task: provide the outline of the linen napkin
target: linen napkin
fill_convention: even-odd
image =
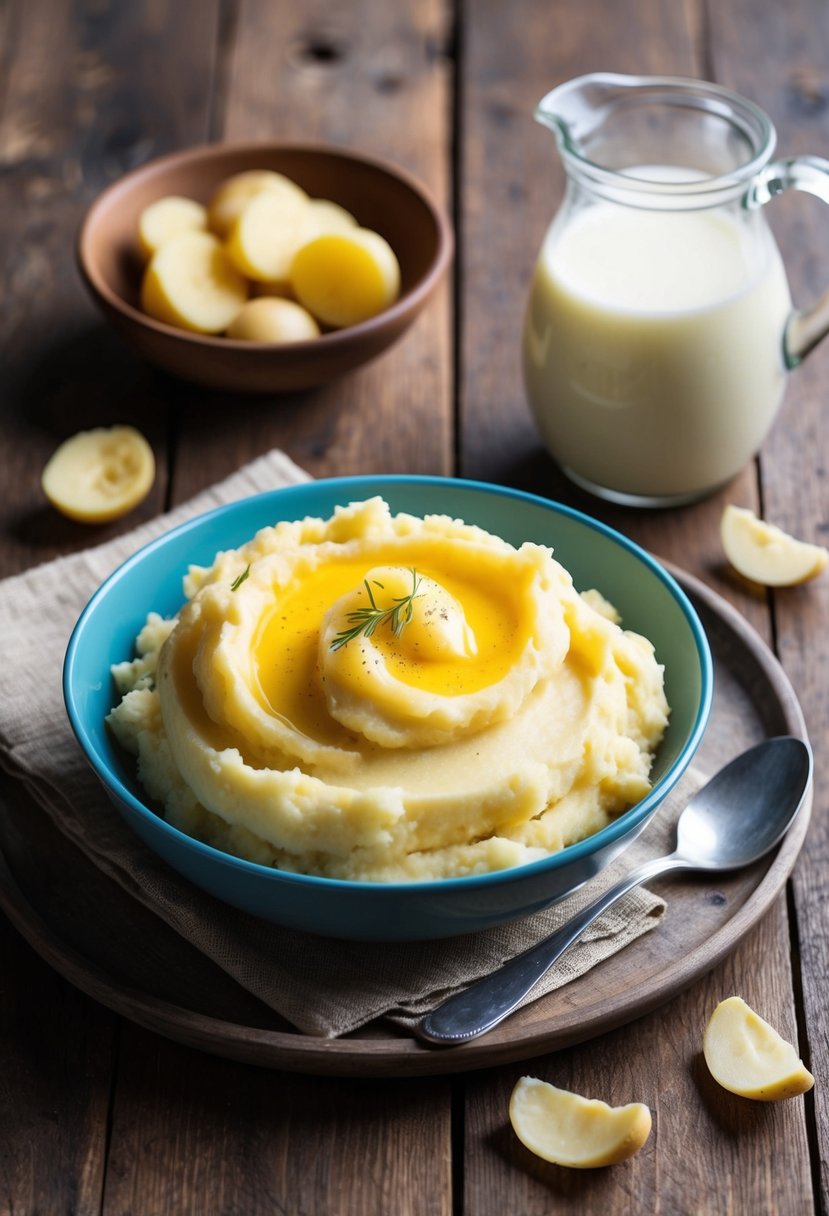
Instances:
[[[50,818],[98,867],[187,939],[240,984],[305,1034],[334,1038],[384,1016],[406,1027],[441,1000],[549,934],[633,863],[632,852],[564,903],[525,920],[490,930],[436,942],[380,944],[334,941],[277,927],[225,905],[178,876],[135,836],[112,807],[74,739],[63,705],[61,682],[63,656],[72,627],[93,591],[124,559],[142,545],[186,519],[225,502],[308,479],[282,452],[272,451],[175,510],[102,545],[42,565],[0,583],[0,635],[4,640],[4,706],[0,728],[0,765],[23,783]],[[535,989],[530,1000],[578,977],[655,926],[665,910],[665,902],[644,889],[635,889],[594,925]]]

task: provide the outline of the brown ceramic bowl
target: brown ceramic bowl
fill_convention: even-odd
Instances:
[[[122,177],[100,195],[87,213],[78,238],[77,253],[80,272],[97,305],[122,336],[152,363],[180,377],[211,388],[251,392],[274,392],[310,388],[334,379],[379,354],[401,336],[431,297],[449,262],[453,245],[450,223],[424,187],[404,171],[389,163],[334,147],[265,143],[207,145],[161,157]],[[253,343],[191,333],[156,321],[140,311],[139,295],[143,266],[137,244],[137,220],[144,207],[167,194],[183,195],[206,203],[219,183],[233,174],[250,169],[269,169],[290,176],[312,196],[331,199],[352,212],[363,227],[374,229],[386,238],[401,263],[401,293],[395,304],[371,320],[309,340],[288,344]]]

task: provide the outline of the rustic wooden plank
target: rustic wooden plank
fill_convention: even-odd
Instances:
[[[449,109],[450,64],[444,53],[449,33],[446,7],[438,0],[384,6],[367,0],[345,6],[324,0],[298,6],[285,0],[243,0],[238,9],[234,40],[225,53],[228,94],[220,108],[223,138],[329,142],[388,159],[417,175],[439,200],[448,203],[450,158]],[[183,395],[174,493],[179,500],[271,446],[280,446],[315,476],[383,472],[450,473],[452,465],[452,411],[451,294],[448,280],[408,334],[381,358],[321,390],[258,400],[196,393]]]
[[[144,157],[164,150],[189,127],[190,140],[206,127],[207,109],[194,113],[193,94],[177,93],[178,64],[196,58],[207,89],[210,76],[210,23],[216,7],[198,2],[122,6],[103,21],[97,3],[53,4],[46,0],[19,1],[1,8],[0,202],[5,220],[0,231],[0,315],[2,431],[0,435],[0,471],[2,475],[0,573],[11,573],[64,551],[79,549],[157,511],[163,503],[166,480],[166,407],[153,391],[154,378],[103,326],[84,296],[74,266],[74,238],[84,207],[99,189]],[[103,1183],[116,1019],[44,967],[4,921],[0,934],[4,996],[0,1009],[3,1070],[0,1134],[3,1180],[0,1207],[4,1212],[99,1212]],[[116,422],[138,424],[153,442],[161,466],[154,491],[136,515],[122,523],[99,529],[70,524],[47,507],[38,485],[43,464],[60,439],[84,427]],[[165,39],[169,54],[157,63],[156,49]]]
[[[0,1058],[4,1062],[0,1074],[0,1210],[4,1213],[71,1212],[78,1216],[98,1216],[105,1167],[107,1118],[110,1100],[115,1017],[64,981],[34,954],[5,919],[0,917],[0,992]]]
[[[369,1085],[275,1074],[201,1056],[130,1028],[123,1034],[104,1211],[258,1213],[275,1211],[447,1214],[451,1208],[450,1087],[443,1081]],[[239,3],[221,49],[222,77],[228,92],[217,99],[212,134],[228,139],[273,138],[341,143],[394,160],[421,177],[440,199],[448,196],[448,68],[441,51],[446,37],[444,9],[436,2],[392,6],[270,3]],[[404,470],[447,473],[451,467],[452,368],[450,296],[448,285],[400,344],[372,365],[322,391],[258,399],[206,393],[178,385],[175,396],[173,500],[178,501],[271,446],[281,446],[315,475]]]
[[[521,378],[520,355],[524,309],[538,248],[563,196],[565,178],[552,135],[532,120],[539,99],[556,85],[606,63],[615,71],[693,73],[694,63],[682,6],[639,0],[616,12],[602,0],[588,0],[568,13],[541,0],[499,6],[496,0],[465,0],[462,30],[461,155],[462,159],[463,375],[460,387],[461,429],[464,474],[531,487],[554,498],[570,498],[569,486],[545,456],[525,399]]]
[[[802,987],[801,1050],[820,1069],[824,1068],[829,1027],[824,982],[829,968],[829,937],[826,930],[826,876],[829,871],[826,776],[829,767],[829,696],[824,659],[829,621],[829,583],[825,576],[815,584],[774,595],[778,653],[800,697],[815,750],[816,780],[815,818],[793,881]],[[718,52],[718,66],[723,82],[754,98],[769,114],[778,130],[778,153],[782,156],[812,154],[826,156],[829,151],[829,101],[825,69],[829,45],[829,28],[825,6],[813,0],[794,0],[782,10],[764,5],[760,21],[756,8],[743,0],[731,0],[711,11]],[[792,374],[783,411],[761,458],[764,515],[800,537],[827,544],[829,505],[826,462],[827,443],[825,387],[829,365],[829,344],[824,343]],[[785,257],[796,305],[804,308],[825,291],[829,277],[826,235],[829,218],[824,204],[809,196],[792,194],[776,200],[767,210]],[[815,1121],[816,1167],[824,1200],[829,1191],[829,1097],[819,1079],[807,1106]]]
[[[710,1076],[701,1053],[704,1022],[718,1001],[738,988],[747,1001],[776,1023],[784,1034],[796,1034],[788,987],[766,983],[768,953],[785,947],[787,933],[783,900],[724,965],[657,1014],[585,1045],[469,1081],[466,1121],[466,1203],[470,1212],[509,1211],[536,1216],[552,1211],[597,1216],[626,1211],[672,1213],[763,1213],[772,1216],[799,1216],[813,1209],[809,1170],[791,1170],[792,1160],[808,1161],[802,1099],[766,1105],[739,1098],[720,1088]],[[527,1074],[614,1105],[641,1100],[652,1109],[652,1134],[636,1158],[609,1169],[590,1171],[567,1170],[538,1159],[517,1140],[508,1122],[508,1097],[518,1076]]]
[[[710,75],[716,52],[701,5],[680,6],[645,0],[615,15],[605,4],[587,2],[567,12],[566,30],[554,9],[528,1],[507,11],[482,0],[466,4],[464,28],[461,238],[464,279],[460,313],[463,320],[460,394],[462,471],[564,500],[611,524],[706,581],[733,603],[768,640],[771,636],[768,598],[741,585],[725,567],[719,543],[719,518],[726,500],[758,507],[757,467],[750,465],[728,489],[705,502],[670,511],[644,512],[612,507],[570,487],[543,453],[524,401],[518,355],[524,304],[536,251],[563,191],[563,177],[550,136],[529,121],[536,101],[556,83],[605,63],[620,71]],[[599,1175],[572,1177],[536,1162],[505,1132],[506,1098],[517,1071],[505,1071],[501,1088],[472,1082],[467,1106],[466,1201],[470,1210],[489,1207],[530,1213],[551,1210],[618,1211],[634,1206],[667,1212],[686,1211],[690,1194],[697,1210],[802,1212],[812,1196],[803,1104],[780,1113],[781,1128],[753,1108],[747,1112],[709,1091],[698,1065],[702,1028],[714,1004],[738,985],[746,997],[751,975],[757,1000],[773,1021],[794,1033],[788,922],[782,902],[730,962],[676,1000],[669,1009],[595,1043],[548,1058],[547,1079],[614,1102],[645,1100],[655,1108],[657,1132],[637,1162]],[[651,1099],[630,1085],[649,1077]],[[767,1167],[768,1154],[777,1156],[773,1171]],[[792,1185],[773,1181],[775,1170]]]
[[[616,10],[600,0],[580,5],[564,19],[556,6],[530,0],[508,6],[474,0],[465,6],[463,36],[461,255],[464,277],[460,313],[463,319],[462,379],[459,387],[462,475],[505,483],[568,503],[608,523],[708,582],[724,597],[737,602],[753,625],[769,637],[766,599],[746,596],[725,568],[719,541],[719,520],[726,500],[757,507],[756,471],[751,465],[722,494],[689,507],[649,512],[613,507],[569,484],[545,452],[525,399],[520,366],[521,331],[532,269],[542,238],[563,196],[565,176],[551,134],[531,120],[537,100],[557,84],[604,64],[617,71],[699,75],[707,59],[704,38],[705,23],[701,8],[644,0]]]
[[[135,1212],[148,1216],[210,1212],[230,1216],[270,1216],[272,1212],[357,1213],[363,1216],[450,1216],[451,1204],[448,1082],[438,1079],[371,1083],[295,1077],[227,1062],[179,1048],[136,1028],[125,1028],[103,1212],[104,1216]]]
[[[166,484],[166,417],[172,383],[152,372],[105,327],[84,295],[74,263],[74,241],[83,210],[99,190],[139,162],[181,143],[203,140],[208,126],[212,54],[218,0],[119,6],[103,19],[92,0],[73,5],[18,1],[6,17],[8,62],[0,121],[0,203],[4,218],[0,239],[0,260],[5,267],[0,287],[0,343],[4,353],[0,382],[4,421],[0,452],[4,489],[0,512],[4,536],[3,569],[8,572],[105,538],[120,528],[156,513],[163,504]],[[59,441],[81,428],[125,422],[139,426],[153,443],[159,462],[159,474],[151,496],[125,523],[96,528],[68,523],[47,507],[38,482],[43,465]],[[188,72],[194,80],[191,89],[179,87]]]
[[[446,101],[445,16],[435,5],[307,5],[292,15],[286,4],[225,6],[239,21],[225,64],[232,86],[226,105],[207,113],[216,11],[202,4],[123,6],[102,20],[93,4],[75,5],[79,19],[39,0],[0,11],[9,101],[0,118],[0,199],[23,242],[8,240],[0,336],[6,353],[0,395],[10,420],[3,430],[3,562],[8,570],[93,539],[40,510],[36,481],[43,461],[61,434],[118,413],[145,425],[162,456],[168,410],[181,441],[174,497],[180,498],[274,442],[315,472],[449,470],[451,383],[448,295],[385,360],[324,393],[252,403],[184,390],[147,369],[98,329],[70,271],[66,241],[88,195],[147,150],[135,133],[151,132],[153,151],[217,134],[271,134],[277,112],[287,115],[284,133],[358,143],[409,165],[445,198],[447,124],[435,126],[435,106]],[[546,491],[620,522],[626,531],[722,588],[762,628],[768,610],[720,571],[716,532],[720,500],[670,513],[611,512],[564,486],[538,447],[520,390],[517,349],[503,326],[523,296],[538,242],[555,203],[524,184],[551,172],[555,151],[528,117],[541,91],[600,62],[632,70],[717,72],[756,96],[763,56],[765,87],[792,94],[792,134],[819,151],[797,108],[824,120],[821,77],[826,45],[810,39],[797,13],[758,14],[745,3],[716,15],[714,43],[706,43],[700,9],[639,0],[618,20],[597,0],[566,11],[550,5],[470,3],[463,10],[468,82],[464,218],[471,275],[465,301],[463,472]],[[286,1210],[448,1212],[448,1091],[440,1082],[371,1085],[290,1079],[208,1060],[129,1029],[115,1119],[108,1211],[229,1211]],[[654,1140],[630,1167],[579,1180],[541,1175],[504,1140],[505,1097],[517,1069],[470,1081],[466,1211],[591,1209],[684,1211],[690,1194],[703,1210],[804,1211],[810,1207],[804,1171],[803,1101],[760,1110],[708,1093],[697,1056],[701,1019],[713,1000],[737,987],[787,1033],[795,1033],[787,974],[788,932],[782,904],[726,966],[675,1002],[674,1040],[654,1044],[667,1019],[657,1014],[594,1045],[539,1062],[552,1080],[582,1088],[610,1076],[614,1102],[646,1058],[657,1121]],[[31,984],[14,937],[1,936],[8,980],[20,976],[20,998],[0,1037],[24,1062],[3,1081],[10,1127],[0,1126],[15,1182],[2,1201],[12,1210],[97,1210],[101,1154],[79,1148],[104,1126],[99,1081],[79,1093],[77,1068],[60,1054],[64,988]],[[819,536],[826,513],[821,470],[802,476],[803,451],[820,449],[820,354],[798,374],[808,413],[786,407],[784,441],[763,457],[764,494],[779,520]],[[822,755],[828,710],[813,642],[826,631],[821,585],[776,602],[782,654],[800,689]],[[808,1030],[819,1060],[827,1035],[819,977],[827,973],[820,893],[827,844],[821,831],[798,873]],[[69,1029],[89,1035],[101,1010],[67,1016]],[[28,1023],[52,1045],[46,1061],[27,1044]],[[538,225],[496,223],[526,204]],[[751,469],[736,487],[749,505],[759,502]],[[413,84],[406,72],[416,54],[427,85]],[[170,51],[170,33],[193,46],[183,59]],[[111,40],[119,70],[93,50]],[[376,126],[375,95],[394,119]],[[817,1090],[818,1128],[825,1145],[826,1114]],[[53,1110],[58,1110],[60,1161],[55,1164]],[[322,1126],[325,1146],[342,1141],[342,1149],[313,1151]],[[21,1158],[30,1141],[38,1146],[33,1168]],[[807,75],[780,72],[781,54]],[[387,388],[405,384],[405,409]],[[715,1169],[725,1180],[723,1192],[711,1189]],[[158,509],[164,481],[144,510]],[[283,47],[271,31],[297,34]],[[65,100],[84,95],[77,113]]]

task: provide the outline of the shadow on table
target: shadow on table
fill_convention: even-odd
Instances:
[[[601,1197],[602,1190],[611,1187],[615,1196],[616,1181],[611,1178],[611,1167],[591,1169],[575,1169],[557,1165],[540,1158],[520,1142],[509,1123],[491,1132],[487,1139],[490,1147],[511,1169],[519,1171],[526,1176],[528,1189],[534,1182],[551,1194],[563,1198],[583,1199]]]
[[[156,369],[137,354],[108,326],[89,323],[51,342],[40,335],[28,345],[7,352],[3,393],[12,465],[19,450],[21,463],[11,474],[21,484],[23,503],[38,498],[32,488],[51,452],[68,436],[94,427],[128,423],[141,431],[153,446],[157,463],[156,482],[147,499],[128,515],[104,525],[90,525],[68,520],[44,502],[15,514],[12,504],[6,527],[18,543],[35,550],[42,561],[59,552],[71,552],[105,540],[152,517],[231,472],[271,446],[282,446],[283,435],[293,435],[301,461],[307,452],[311,462],[333,442],[338,418],[320,393],[313,391],[280,395],[251,395],[212,391],[184,382]],[[186,453],[181,450],[182,437],[186,438]]]
[[[18,414],[57,441],[78,430],[120,421],[151,423],[164,404],[164,393],[159,391],[159,376],[105,325],[93,323],[51,342],[40,335],[31,359],[24,350],[20,356],[8,358],[11,380],[8,390],[16,401]]]

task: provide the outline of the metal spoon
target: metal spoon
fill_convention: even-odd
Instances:
[[[451,1045],[466,1042],[492,1029],[514,1011],[528,992],[590,924],[624,894],[645,881],[672,870],[715,872],[734,870],[757,861],[782,839],[801,807],[811,778],[812,759],[808,745],[796,737],[782,736],[759,743],[730,762],[693,796],[677,822],[677,846],[673,854],[650,860],[616,884],[555,933],[448,1000],[422,1018],[417,1029],[420,1036],[431,1044]]]

